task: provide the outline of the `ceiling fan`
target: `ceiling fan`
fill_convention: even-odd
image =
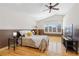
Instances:
[[[49,3],[49,5],[44,5],[49,9],[43,10],[45,11],[49,10],[49,13],[51,13],[51,10],[59,10],[59,8],[54,8],[60,4],[58,3],[57,3],[54,5],[51,4],[53,3]]]

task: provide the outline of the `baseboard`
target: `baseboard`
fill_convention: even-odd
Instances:
[[[46,34],[44,35],[53,36],[62,36],[62,34]]]
[[[7,45],[6,47],[0,48],[0,51],[2,51],[9,48],[8,47]]]

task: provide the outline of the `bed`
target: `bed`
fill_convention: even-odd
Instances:
[[[48,36],[44,35],[31,35],[33,36],[28,36],[22,37],[22,46],[27,46],[35,48],[37,48],[42,51],[43,51],[47,50],[48,44],[49,46],[49,41]]]

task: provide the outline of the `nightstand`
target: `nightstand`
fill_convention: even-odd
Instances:
[[[16,42],[17,38],[13,37],[11,38],[9,38],[8,41],[8,48],[9,50],[11,46],[12,48],[13,46],[14,52],[16,47]]]
[[[10,49],[12,47],[15,52],[15,49],[18,44],[16,42],[17,39],[20,40],[21,44],[22,47],[22,37],[19,38],[15,37],[10,37],[12,38],[8,38],[8,49]]]

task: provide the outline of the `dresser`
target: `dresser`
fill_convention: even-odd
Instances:
[[[62,37],[62,42],[64,45],[66,49],[66,53],[68,51],[74,51],[77,55],[78,53],[78,41],[74,40],[71,39],[73,38]]]

